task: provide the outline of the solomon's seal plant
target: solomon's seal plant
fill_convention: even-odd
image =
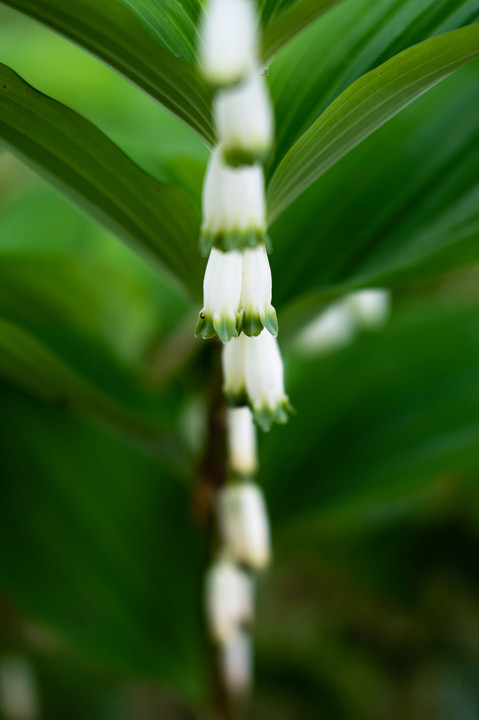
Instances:
[[[0,714],[5,720],[92,717],[149,720],[158,714],[170,718],[380,720],[399,716],[424,719],[479,717],[474,670],[479,591],[472,575],[477,545],[479,442],[479,121],[478,117],[479,0],[0,0],[0,61],[22,69],[26,79],[0,63],[0,332]],[[255,685],[252,716],[245,701]]]

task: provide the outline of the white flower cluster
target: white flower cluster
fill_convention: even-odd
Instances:
[[[330,304],[297,335],[296,342],[296,347],[306,354],[313,356],[333,351],[349,345],[358,335],[362,330],[371,331],[380,329],[388,320],[391,308],[391,296],[389,290],[371,288],[357,291],[348,294]]]
[[[289,405],[284,388],[282,360],[277,341],[278,327],[276,312],[272,304],[272,280],[269,260],[263,163],[271,148],[274,135],[274,118],[266,81],[259,62],[258,21],[254,0],[206,0],[200,25],[198,54],[203,75],[214,87],[213,114],[218,142],[210,157],[203,187],[200,249],[208,259],[204,280],[204,302],[196,328],[196,334],[204,338],[218,336],[223,343],[224,391],[230,407],[227,415],[228,481],[218,492],[215,505],[219,540],[218,554],[208,573],[206,584],[206,608],[211,637],[220,647],[219,664],[226,687],[233,693],[243,693],[250,685],[252,654],[248,628],[253,616],[253,573],[263,570],[269,563],[271,552],[269,521],[262,491],[252,479],[257,470],[255,423],[267,431],[273,422],[286,422]]]
[[[224,353],[225,392],[230,404],[249,404],[256,422],[267,431],[273,422],[286,422],[289,405],[284,389],[282,359],[276,340],[278,329],[276,312],[272,304],[272,278],[269,262],[263,162],[270,151],[274,135],[274,118],[266,81],[259,64],[258,21],[254,0],[206,0],[200,25],[198,55],[203,76],[216,87],[212,108],[219,143],[211,155],[203,186],[202,208],[203,218],[199,245],[204,255],[209,255],[204,278],[204,303],[194,332],[205,339],[217,336],[226,345]]]

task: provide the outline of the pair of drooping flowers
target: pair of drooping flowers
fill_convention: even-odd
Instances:
[[[200,60],[203,74],[216,88],[213,111],[218,143],[211,156],[203,186],[203,220],[200,243],[202,252],[209,255],[204,281],[204,304],[195,332],[203,338],[218,336],[225,345],[223,358],[224,390],[229,403],[233,405],[249,404],[257,423],[267,430],[273,422],[286,422],[289,404],[284,389],[282,360],[277,343],[278,325],[275,309],[272,305],[272,280],[267,251],[269,246],[262,161],[267,158],[274,137],[274,118],[266,83],[259,65],[257,18],[252,0],[210,0],[206,4],[200,30]]]
[[[211,156],[203,186],[203,220],[200,242],[201,252],[209,255],[204,281],[204,306],[199,316],[195,333],[206,339],[218,335],[223,344],[224,391],[230,407],[227,415],[228,481],[217,493],[216,510],[219,543],[215,560],[208,571],[206,583],[206,608],[211,637],[218,644],[223,678],[230,691],[243,691],[248,687],[251,671],[251,646],[249,630],[253,615],[254,573],[267,565],[270,557],[270,539],[269,522],[262,492],[252,479],[257,470],[255,422],[267,431],[273,422],[286,422],[289,405],[284,388],[282,359],[277,342],[278,324],[272,301],[272,280],[267,251],[269,247],[266,214],[263,163],[271,148],[274,132],[273,112],[264,76],[260,68],[258,48],[258,20],[253,0],[206,0],[199,35],[199,56],[202,73],[215,89],[213,111],[218,143]]]

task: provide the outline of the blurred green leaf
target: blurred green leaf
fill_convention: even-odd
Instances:
[[[199,223],[199,211],[182,189],[167,187],[143,172],[93,125],[67,108],[33,89],[7,67],[0,65],[0,140],[35,169],[104,223],[151,258],[157,260],[172,271],[192,293],[199,292],[201,281],[201,267],[197,255],[197,238]]]
[[[272,58],[284,45],[302,30],[323,14],[340,2],[345,0],[298,0],[297,2],[289,3],[284,3],[281,12],[273,17],[272,21],[266,26],[264,31],[263,48],[264,55],[267,60]]]
[[[269,170],[270,176],[291,147],[311,126],[328,106],[357,79],[402,51],[433,36],[459,28],[479,20],[479,0],[380,0],[346,0],[312,24],[275,57],[268,70],[268,75],[274,100],[277,120],[276,149]]]
[[[159,406],[162,399],[147,393],[138,378],[123,366],[117,360],[105,347],[74,329],[60,331],[42,326],[36,327],[32,324],[14,322],[0,316],[0,375],[10,383],[46,400],[60,408],[67,407],[88,415],[134,442],[167,459],[178,476],[183,477],[188,467],[188,459],[178,438],[162,421]]]
[[[67,4],[62,0],[2,0],[3,3],[40,21],[74,41],[104,61],[151,95],[209,143],[213,142],[213,135],[210,114],[211,92],[201,80],[191,64],[173,54],[159,43],[157,39],[134,12],[121,0],[69,0]],[[162,10],[161,19],[168,19]]]
[[[48,189],[42,187],[13,202],[3,211],[0,231],[0,374],[3,379],[60,407],[69,407],[93,417],[116,432],[168,459],[182,478],[189,461],[174,430],[183,399],[178,387],[174,393],[165,388],[160,395],[144,381],[149,355],[155,349],[159,376],[170,358],[161,358],[159,347],[189,311],[189,307],[158,274],[112,237],[107,237]],[[175,363],[182,362],[178,348]]]
[[[296,322],[303,322],[308,312],[317,312],[330,293],[337,293],[360,286],[397,286],[447,271],[478,259],[477,185],[479,180],[479,127],[477,119],[477,92],[479,62],[457,72],[406,109],[339,162],[317,181],[280,216],[270,230],[276,252],[271,255],[276,303],[280,306],[289,301],[297,304]],[[301,253],[297,248],[297,237],[301,237]]]
[[[0,506],[0,560],[2,567],[2,588],[29,618],[46,625],[60,641],[60,647],[95,666],[154,679],[196,700],[202,691],[201,634],[199,618],[200,573],[204,552],[203,543],[188,521],[189,496],[184,487],[174,482],[167,466],[146,457],[62,411],[48,408],[2,387],[0,393],[4,426],[0,440],[2,459],[2,502]]]
[[[391,323],[381,331],[363,336],[348,348],[330,355],[307,360],[290,353],[288,390],[298,414],[287,427],[266,437],[263,445],[262,471],[275,524],[308,516],[324,523],[333,518],[370,517],[378,516],[393,505],[426,490],[439,478],[447,478],[449,473],[479,467],[479,332],[477,303],[463,307],[410,307],[397,312]]]
[[[407,105],[453,71],[479,57],[479,24],[474,24],[432,39],[406,50],[356,81],[333,102],[283,158],[271,181],[268,191],[270,216],[273,220],[297,197],[323,173],[349,151],[381,125]]]

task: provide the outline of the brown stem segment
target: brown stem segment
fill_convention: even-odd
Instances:
[[[212,368],[209,378],[209,384],[208,393],[209,401],[207,419],[207,435],[205,451],[199,465],[198,480],[195,490],[193,511],[196,521],[203,526],[212,523],[215,498],[218,490],[226,481],[226,406],[222,388],[221,353],[221,344],[214,342],[210,359]]]

